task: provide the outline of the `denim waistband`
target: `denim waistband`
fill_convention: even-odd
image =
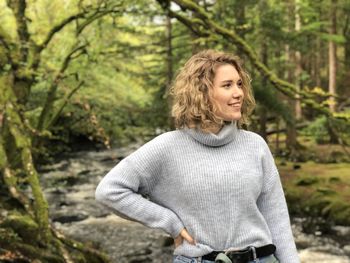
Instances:
[[[214,261],[204,260],[201,259],[201,257],[188,257],[180,255],[174,255],[173,258],[173,263],[214,263]],[[249,263],[279,263],[278,259],[273,255],[270,255],[270,256],[258,258],[256,261],[249,261]]]

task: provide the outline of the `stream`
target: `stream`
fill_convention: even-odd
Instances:
[[[80,241],[93,245],[107,254],[113,263],[172,263],[173,240],[163,231],[145,227],[138,223],[125,220],[113,214],[111,210],[97,203],[94,198],[95,187],[102,178],[115,164],[140,146],[138,143],[128,147],[109,150],[95,151],[82,151],[69,154],[54,164],[41,166],[39,170],[45,195],[50,205],[50,216],[55,228],[68,236]],[[292,227],[300,258],[302,263],[350,263],[350,227],[338,226],[332,227],[331,234],[325,235],[316,229],[311,231],[304,231],[307,218],[292,218]]]

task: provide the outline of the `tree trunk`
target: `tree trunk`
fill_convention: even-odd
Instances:
[[[349,73],[350,71],[350,14],[347,14],[347,18],[346,20],[347,22],[344,28],[343,33],[345,40],[344,46],[345,60],[345,72]]]
[[[341,80],[341,84],[342,90],[338,89],[338,93],[342,96],[346,98],[350,97],[350,89],[348,88],[350,85],[350,6],[347,8],[345,8],[346,16],[344,26],[342,30],[342,34],[343,34],[345,40],[343,48],[344,48],[344,58],[345,56],[344,67],[343,72]],[[339,109],[337,110],[341,110],[343,109]]]
[[[259,128],[259,133],[267,142],[267,109],[262,105],[261,105],[259,113],[259,124],[260,130]],[[263,42],[261,51],[262,61],[265,65],[268,65],[268,48],[266,42]],[[265,87],[267,86],[267,79],[264,77],[262,80],[262,86]]]
[[[195,33],[191,31],[190,34],[191,41],[192,45],[191,44],[192,50],[192,54],[196,54],[197,53],[201,50],[201,46],[199,42],[197,41],[199,36]],[[197,17],[197,13],[191,12],[191,15],[192,19],[196,19]],[[195,3],[199,5],[198,0],[194,0]]]
[[[0,74],[0,174],[1,190],[5,189],[0,196],[0,243],[1,251],[15,256],[20,255],[24,262],[78,262],[78,257],[80,261],[99,262],[109,262],[103,255],[74,241],[69,241],[64,236],[59,237],[51,227],[49,220],[48,204],[43,193],[39,180],[39,175],[36,170],[32,155],[32,140],[37,135],[24,115],[36,72],[40,59],[40,53],[46,46],[50,38],[42,48],[37,47],[31,38],[27,27],[26,6],[27,2],[23,0],[7,1],[8,6],[12,11],[17,26],[16,37],[9,39],[7,35],[0,31],[0,68],[4,68],[4,65],[10,65],[9,70]],[[23,187],[27,188],[26,192],[22,191]]]
[[[301,53],[298,49],[296,52],[295,50],[295,65],[296,65],[294,74],[295,76],[295,84],[298,92],[301,88],[301,76],[302,70],[301,57]],[[295,30],[296,32],[300,31],[301,27],[301,21],[299,12],[300,6],[299,0],[295,0]],[[296,120],[300,120],[302,117],[302,113],[300,97],[298,94],[296,94],[295,111]]]
[[[286,134],[285,147],[292,157],[295,153],[298,145],[297,140],[295,123],[293,121],[293,124],[287,123],[286,124]],[[285,47],[286,57],[286,61],[290,63],[291,62],[296,61],[295,57],[297,53],[290,50],[290,46],[287,44]],[[287,69],[285,77],[290,83],[294,82],[297,76],[294,73],[293,68],[289,65],[287,65]],[[296,110],[297,108],[296,104],[297,104],[295,99],[290,97],[287,97],[288,104],[290,105],[290,108],[295,110],[296,114],[297,117],[297,113],[298,114]],[[293,30],[291,23],[288,30],[291,31]],[[295,4],[292,0],[291,5]],[[297,12],[296,8],[294,8],[295,12]],[[291,16],[293,15],[292,13]]]
[[[168,93],[169,88],[170,88],[173,76],[173,65],[172,44],[172,27],[171,18],[169,14],[167,14],[166,19],[166,35],[167,51],[166,49],[167,55],[167,80],[166,78],[167,91]]]
[[[286,137],[285,146],[288,152],[290,158],[293,160],[297,159],[299,155],[298,150],[297,133],[295,125],[295,122],[291,123],[293,124],[286,123]],[[287,61],[295,61],[295,55],[296,52],[291,53],[290,49],[289,51],[289,46],[286,47],[287,57]],[[292,68],[289,68],[287,72],[287,78],[289,82],[293,82],[293,80],[295,77],[295,70],[294,72]],[[296,104],[298,104],[296,100],[292,98],[287,98],[288,102],[292,109],[296,109],[297,108]],[[294,56],[291,55],[293,54]]]
[[[317,87],[321,87],[321,78],[320,69],[321,61],[320,57],[321,51],[321,39],[318,37],[317,36],[316,45],[315,60],[314,64],[315,76],[315,80],[314,80]]]
[[[329,80],[328,89],[330,94],[332,95],[336,95],[336,61],[337,61],[336,54],[336,45],[334,41],[330,40],[328,49],[329,49]],[[337,0],[331,0],[330,17],[330,34],[335,34],[337,33],[336,26],[336,10]],[[330,143],[334,143],[334,144],[338,143],[338,138],[334,131],[330,126],[331,125],[328,121],[328,131],[330,138]],[[329,107],[331,112],[335,112],[336,110],[336,104],[335,97],[331,96],[330,98],[330,102]]]
[[[2,106],[0,110],[0,144],[0,170],[1,180],[5,185],[7,190],[0,195],[0,231],[1,235],[0,242],[0,246],[3,252],[7,252],[15,256],[19,254],[23,256],[29,260],[24,262],[53,262],[51,263],[77,262],[83,258],[90,260],[89,262],[103,263],[108,261],[105,257],[98,252],[75,241],[70,241],[62,235],[59,237],[51,227],[49,220],[48,204],[45,198],[39,182],[39,176],[35,168],[32,157],[30,133],[25,124],[26,120],[21,114],[21,110],[24,106],[17,104],[18,100],[14,92],[14,79],[10,74],[0,76],[0,105]],[[31,201],[21,189],[23,182],[28,184],[33,200]],[[71,255],[68,249],[74,251]]]
[[[167,11],[166,20],[166,42],[167,48],[166,53],[167,55],[166,60],[167,68],[166,77],[167,75],[166,82],[166,90],[164,96],[167,101],[167,111],[170,112],[172,103],[171,99],[173,99],[169,95],[169,91],[171,87],[173,76],[173,60],[172,39],[172,26],[171,17],[169,12],[170,6],[170,4],[169,4],[166,11]],[[174,123],[171,117],[171,114],[167,114],[169,115],[168,120],[168,124],[171,129],[175,129]]]
[[[9,165],[11,169],[18,168],[23,169],[26,175],[25,181],[28,182],[31,188],[34,200],[34,206],[33,204],[35,218],[40,231],[39,235],[44,245],[50,240],[49,226],[48,205],[45,199],[40,186],[38,176],[33,163],[31,152],[31,143],[30,136],[26,130],[24,123],[23,124],[24,118],[18,111],[22,108],[16,102],[18,99],[13,92],[14,88],[14,82],[12,81],[10,76],[1,79],[2,85],[0,90],[2,95],[1,103],[4,107],[4,118],[2,130],[2,135],[4,142],[3,146],[6,158],[9,162]]]
[[[238,36],[242,38],[242,39],[246,39],[245,38],[246,31],[243,28],[243,26],[246,22],[245,12],[246,2],[247,1],[234,1],[234,11],[236,22],[236,27],[240,28],[237,31]],[[242,58],[243,58],[244,53],[241,47],[238,46],[237,51],[237,55]]]
[[[329,44],[329,80],[328,89],[330,94],[332,95],[336,95],[336,59],[337,61],[336,54],[336,45],[334,41],[330,40],[328,44]],[[337,33],[336,26],[336,10],[337,0],[331,0],[330,17],[330,31],[329,31],[332,35]],[[336,102],[334,97],[332,96],[330,99],[330,105],[329,105],[331,112],[335,112],[336,110]]]

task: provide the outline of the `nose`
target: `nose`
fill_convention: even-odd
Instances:
[[[235,98],[239,98],[243,97],[243,93],[244,95],[242,88],[237,86],[238,85],[235,85],[232,91],[232,97]]]

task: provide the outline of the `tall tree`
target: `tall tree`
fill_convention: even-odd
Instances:
[[[336,43],[331,39],[329,42],[329,79],[328,89],[331,96],[329,106],[331,111],[334,112],[336,111],[336,101],[334,97],[336,94],[336,79],[337,69],[336,65],[337,61],[336,52]],[[336,35],[337,33],[336,23],[337,15],[336,16],[337,8],[337,0],[331,0],[330,5],[330,26],[329,33],[332,35]]]
[[[295,75],[295,85],[297,89],[297,91],[300,91],[301,87],[301,79],[302,67],[301,56],[301,52],[300,50],[296,50],[294,55],[295,61],[295,65],[296,65],[294,73]],[[301,29],[300,5],[300,0],[295,0],[294,6],[295,8],[295,13],[294,11],[295,17],[295,32],[298,34]],[[298,93],[296,94],[295,109],[295,115],[297,120],[300,120],[302,117],[302,111],[300,97]]]

